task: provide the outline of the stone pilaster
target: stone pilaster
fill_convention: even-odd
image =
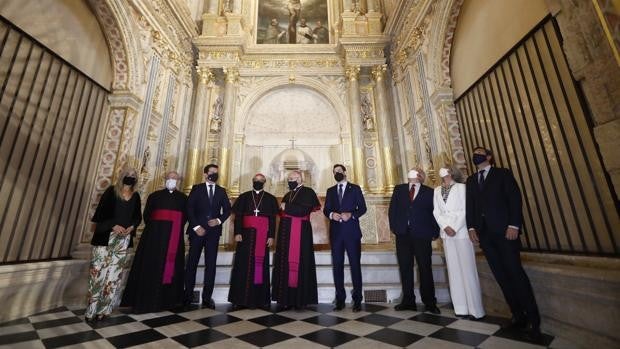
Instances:
[[[224,96],[223,117],[220,138],[219,169],[219,173],[222,179],[220,183],[223,185],[228,186],[233,181],[229,178],[230,170],[230,165],[232,132],[233,122],[235,114],[235,103],[236,85],[239,79],[239,70],[235,67],[223,68],[226,76],[225,81]]]
[[[387,104],[387,99],[385,81],[386,64],[375,66],[372,70],[372,75],[375,82],[376,102],[376,114],[379,145],[380,149],[379,153],[381,157],[381,163],[383,168],[384,182],[384,191],[387,193],[392,191],[396,182],[395,171],[395,167],[393,159],[394,154],[392,146],[392,140],[393,136],[391,131],[389,111]]]
[[[348,82],[348,95],[350,116],[351,128],[351,140],[353,151],[353,162],[355,179],[362,188],[363,190],[366,186],[366,182],[365,165],[363,153],[362,127],[360,101],[359,78],[360,66],[348,66],[345,72]]]
[[[208,111],[207,104],[209,100],[209,95],[210,91],[208,86],[212,81],[214,77],[210,69],[206,67],[197,67],[198,81],[194,111],[192,118],[192,124],[190,138],[190,146],[188,152],[188,158],[186,170],[186,177],[184,191],[189,192],[193,184],[202,181],[201,175],[204,164],[200,163],[207,153],[206,144],[207,146],[207,133]]]

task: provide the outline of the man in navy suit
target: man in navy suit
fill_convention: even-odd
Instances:
[[[193,186],[189,195],[187,206],[187,213],[189,220],[189,225],[187,231],[190,245],[185,274],[185,290],[184,301],[186,305],[192,302],[194,289],[196,281],[196,273],[201,253],[205,249],[205,265],[202,298],[202,305],[213,309],[215,305],[212,298],[219,241],[222,231],[222,225],[230,215],[231,207],[225,188],[216,185],[218,178],[218,165],[210,164],[204,168],[204,175],[205,183],[197,184]]]
[[[521,264],[520,255],[521,244],[519,236],[522,225],[522,202],[520,190],[510,170],[491,166],[494,162],[492,152],[482,147],[478,147],[473,150],[473,161],[477,168],[477,172],[471,175],[466,181],[466,219],[470,238],[474,244],[479,243],[484,253],[490,268],[496,279],[512,312],[512,320],[509,327],[516,328],[525,328],[532,340],[540,340],[540,317],[534,294],[528,277]]]
[[[359,223],[359,218],[366,213],[367,209],[362,191],[359,185],[348,182],[346,176],[346,169],[344,165],[336,164],[333,168],[334,178],[338,184],[327,189],[324,213],[330,220],[330,240],[332,255],[333,275],[336,291],[336,303],[335,310],[343,310],[346,297],[344,285],[344,254],[346,250],[350,266],[353,286],[352,298],[353,302],[353,312],[361,311],[362,291],[361,258],[361,231]]]
[[[396,251],[402,286],[402,302],[394,307],[396,311],[408,310],[417,310],[414,291],[414,257],[418,265],[420,289],[421,297],[427,311],[436,314],[441,313],[436,304],[435,291],[432,270],[432,243],[439,235],[439,227],[433,215],[433,200],[434,190],[422,184],[425,179],[425,173],[420,169],[411,169],[408,174],[408,183],[397,185],[394,189],[389,208],[389,220],[390,228],[396,237]]]

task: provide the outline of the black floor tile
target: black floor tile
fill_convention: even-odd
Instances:
[[[367,303],[362,303],[361,306],[362,311],[371,312],[377,312],[388,308],[388,307],[375,304]]]
[[[358,336],[340,331],[332,329],[323,329],[318,331],[306,334],[300,337],[305,339],[325,346],[332,347],[338,346],[358,338]]]
[[[246,334],[236,337],[239,339],[259,347],[263,347],[277,343],[295,337],[291,335],[268,328],[259,331]]]
[[[97,329],[123,324],[125,323],[136,322],[136,320],[126,315],[119,315],[121,316],[116,316],[107,318],[101,321],[98,321],[90,325],[93,329]]]
[[[55,348],[87,342],[92,341],[103,338],[101,335],[96,332],[91,330],[92,331],[88,331],[82,332],[66,335],[44,339],[42,341],[46,348]]]
[[[477,346],[489,337],[488,335],[456,329],[450,328],[444,328],[435,332],[429,336],[435,338],[458,343],[465,345],[473,346]]]
[[[394,317],[377,314],[369,314],[369,315],[356,319],[358,321],[375,325],[386,327],[388,327],[393,324],[399,322],[403,320],[402,318],[396,318]]]
[[[339,317],[323,314],[317,316],[305,319],[303,319],[303,321],[311,323],[322,326],[327,327],[333,326],[343,322],[349,321],[348,319],[344,319]]]
[[[13,334],[9,334],[0,336],[0,345],[6,345],[33,340],[38,339],[39,339],[38,334],[34,331],[28,331],[30,332],[25,332]]]
[[[69,309],[64,306],[59,307],[55,308],[49,310],[37,313],[31,316],[36,316],[41,315],[54,313],[68,311]]]
[[[384,328],[365,336],[365,337],[376,340],[381,342],[390,344],[401,347],[405,347],[425,337],[415,334],[401,331],[388,328]]]
[[[328,313],[333,311],[334,309],[334,305],[332,304],[321,303],[319,304],[313,305],[309,305],[308,308],[308,310],[310,310],[321,313]]]
[[[497,324],[495,325],[504,326],[510,324],[510,319],[508,318],[492,316],[486,315],[483,320],[479,320],[482,322],[487,323]]]
[[[220,332],[216,330],[210,329],[207,329],[199,331],[190,333],[174,337],[172,339],[185,346],[190,348],[207,344],[230,338],[229,336]]]
[[[58,319],[50,320],[34,323],[32,325],[35,329],[39,330],[47,328],[63,326],[77,323],[81,323],[82,321],[79,317],[75,316],[77,317],[70,317]]]
[[[161,317],[146,320],[142,321],[142,323],[152,328],[161,327],[161,326],[165,326],[176,323],[183,322],[187,321],[187,318],[174,314],[173,315],[169,315]]]
[[[293,319],[275,314],[271,314],[271,315],[262,316],[257,318],[249,319],[249,321],[268,327],[274,327],[283,324],[296,321]]]
[[[21,319],[17,319],[9,321],[2,323],[0,323],[0,327],[15,326],[13,325],[27,324],[31,322],[27,319],[29,318],[19,318]]]
[[[494,332],[494,336],[505,338],[518,341],[539,345],[549,346],[549,344],[553,341],[554,337],[543,333],[542,336],[541,341],[539,342],[532,341],[528,339],[524,330],[518,329],[501,329],[495,333]]]
[[[197,320],[196,321],[202,324],[213,328],[219,326],[239,321],[242,320],[238,318],[227,314],[219,314],[217,315],[216,315]]]
[[[192,311],[196,310],[201,309],[201,306],[197,304],[190,304],[188,305],[180,305],[169,310],[171,312],[179,314],[186,312]]]
[[[233,309],[233,305],[229,303],[226,303],[222,304],[216,304],[215,309],[216,310],[220,312],[226,313],[234,311]],[[207,307],[202,307],[201,305],[201,308],[205,308]]]
[[[119,348],[127,348],[127,347],[139,345],[167,338],[167,337],[160,333],[152,329],[147,329],[149,330],[145,330],[131,333],[108,338],[105,338],[116,347]]]
[[[414,316],[409,319],[411,320],[418,321],[432,324],[440,326],[446,326],[458,320],[456,318],[452,318],[441,316],[423,313]]]
[[[81,316],[85,314],[86,310],[87,309],[76,309],[78,310],[74,310],[70,311],[72,312],[77,316]]]

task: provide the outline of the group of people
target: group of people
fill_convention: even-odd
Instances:
[[[289,23],[288,36],[287,35],[287,31],[281,28],[277,19],[272,18],[269,25],[266,29],[263,44],[280,44],[285,42],[292,44],[329,44],[329,30],[324,26],[320,20],[316,21],[314,28],[311,28],[304,17],[299,20],[299,26]]]
[[[142,217],[139,194],[135,191],[137,176],[134,170],[123,171],[117,184],[104,191],[92,220],[96,223],[88,289],[87,322],[100,320],[111,314],[121,283],[121,275],[136,229],[144,216],[145,224],[120,305],[132,307],[134,313],[157,312],[193,302],[197,268],[204,249],[203,307],[214,308],[213,293],[219,242],[223,223],[234,213],[234,238],[236,245],[228,299],[236,309],[243,307],[268,309],[274,300],[281,309],[301,309],[318,302],[316,271],[310,215],[322,207],[314,190],[303,185],[302,173],[291,171],[287,177],[289,190],[279,204],[275,196],[264,191],[266,177],[259,173],[252,178],[252,189],[240,195],[231,207],[225,188],[218,185],[218,165],[211,164],[204,167],[204,183],[194,185],[188,197],[177,189],[179,174],[174,171],[166,174],[165,189],[149,194]],[[530,282],[521,264],[519,235],[522,227],[521,194],[517,183],[509,170],[493,166],[493,153],[480,147],[473,150],[473,161],[478,170],[464,182],[458,167],[447,165],[439,170],[441,185],[434,189],[424,185],[425,172],[416,167],[407,173],[408,182],[394,187],[388,211],[390,229],[395,235],[395,245],[402,286],[402,298],[395,311],[417,310],[414,288],[414,259],[418,266],[420,296],[427,312],[440,314],[435,294],[432,267],[432,240],[442,237],[452,302],[456,316],[477,320],[485,316],[476,264],[474,245],[479,244],[512,312],[510,327],[522,328],[534,339],[540,338],[540,317]],[[353,313],[362,309],[361,231],[359,221],[367,210],[362,188],[348,181],[345,165],[335,164],[332,169],[336,184],[327,190],[323,213],[330,222],[329,234],[335,290],[335,311],[345,308],[344,255],[348,257],[353,288],[351,294]],[[186,260],[183,233],[188,222],[189,251]],[[273,272],[270,278],[269,249],[275,245]]]

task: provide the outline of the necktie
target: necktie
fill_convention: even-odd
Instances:
[[[342,183],[338,185],[338,196],[340,206],[342,204],[343,192],[343,185]]]
[[[409,193],[410,201],[413,201],[415,196],[415,184],[412,184],[410,188]]]
[[[213,185],[209,185],[209,191],[208,196],[209,194],[209,200],[212,201],[213,197]]]
[[[485,170],[481,170],[479,173],[479,177],[478,182],[480,190],[481,188],[482,190],[483,186],[485,179],[484,174]]]

